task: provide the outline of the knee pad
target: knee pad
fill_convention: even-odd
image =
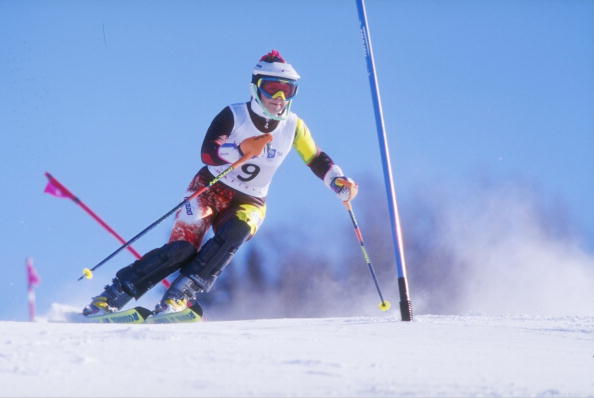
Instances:
[[[157,283],[179,269],[184,263],[192,259],[195,255],[196,251],[193,245],[186,241],[175,241],[166,244],[160,248],[148,252],[143,257],[132,264],[119,270],[116,275],[122,285],[123,290],[130,295],[137,299],[145,293]]]
[[[204,292],[208,292],[212,286],[216,278],[230,261],[241,245],[250,235],[252,229],[245,221],[234,218],[229,221],[207,242],[203,246],[193,260],[182,267],[181,274],[194,280]]]
[[[241,204],[235,214],[238,219],[243,221],[247,223],[250,227],[250,234],[251,236],[255,235],[258,229],[261,225],[266,215],[266,205],[261,205],[257,206],[252,204]]]

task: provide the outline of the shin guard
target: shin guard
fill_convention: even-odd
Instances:
[[[186,241],[174,241],[164,245],[160,248],[150,251],[141,258],[132,264],[119,270],[116,274],[125,292],[137,299],[145,293],[157,283],[172,273],[176,271],[195,256],[196,251],[193,245]]]
[[[182,267],[181,274],[190,278],[197,284],[201,291],[208,292],[223,269],[230,261],[241,245],[250,235],[251,227],[245,222],[233,217],[231,220],[224,224],[220,230],[207,242],[203,246],[193,260]]]

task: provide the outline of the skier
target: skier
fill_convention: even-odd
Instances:
[[[248,102],[229,105],[214,118],[206,133],[201,150],[201,157],[204,165],[189,184],[187,197],[205,185],[239,159],[246,159],[242,165],[221,179],[202,195],[194,198],[178,211],[168,244],[149,252],[132,264],[119,270],[111,283],[82,310],[85,316],[103,314],[118,311],[133,298],[138,299],[157,283],[176,271],[181,271],[155,308],[155,314],[181,311],[194,304],[198,294],[209,292],[217,278],[243,243],[254,236],[265,218],[267,193],[274,173],[286,157],[291,147],[295,148],[302,160],[343,201],[351,201],[357,193],[357,183],[345,176],[341,168],[324,152],[317,147],[307,126],[290,108],[298,89],[299,74],[275,49],[261,58],[252,71],[251,98]],[[211,226],[215,236],[201,246],[204,235]]]

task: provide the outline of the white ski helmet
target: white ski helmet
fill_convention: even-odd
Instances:
[[[256,83],[258,77],[262,76],[277,77],[295,81],[301,78],[300,76],[296,71],[291,64],[287,63],[277,50],[272,50],[271,52],[263,56],[253,69],[252,74],[252,83]]]
[[[261,108],[263,113],[270,118],[277,120],[282,120],[288,115],[292,101],[291,98],[282,113],[278,115],[274,115],[267,111],[260,98],[258,90],[259,82],[263,79],[277,78],[289,81],[295,88],[296,94],[297,80],[301,78],[291,64],[287,63],[276,49],[261,57],[252,72],[251,89],[251,93],[254,100]]]

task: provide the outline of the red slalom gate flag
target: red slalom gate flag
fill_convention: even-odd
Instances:
[[[41,280],[36,270],[33,265],[33,262],[31,258],[27,258],[26,262],[27,276],[28,288],[32,288],[38,285],[41,281]]]
[[[47,171],[45,175],[48,179],[48,183],[45,188],[44,192],[59,198],[69,198],[79,206],[106,230],[118,240],[121,244],[126,244],[126,241],[111,227],[92,210],[81,200],[70,191],[61,183],[49,173]],[[125,248],[136,258],[139,260],[142,256],[130,245]],[[170,283],[167,279],[163,279],[162,283],[166,288],[170,288]]]
[[[64,191],[54,184],[53,179],[50,179],[48,183],[45,188],[44,193],[47,193],[53,196],[60,198],[71,198],[71,196],[69,193]]]
[[[27,258],[26,261],[27,285],[28,285],[28,301],[29,317],[30,321],[35,321],[35,314],[36,300],[34,288],[42,281],[33,265],[33,262],[31,258]]]

